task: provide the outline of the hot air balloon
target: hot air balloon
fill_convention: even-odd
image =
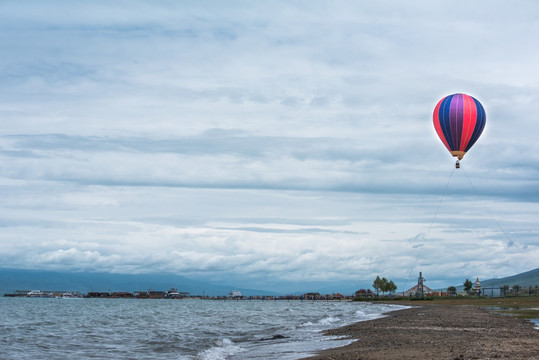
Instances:
[[[480,136],[484,128],[486,121],[486,116],[484,108],[478,100],[466,94],[457,93],[445,97],[438,102],[434,110],[433,117],[433,121],[436,132],[446,147],[453,156],[458,158],[455,166],[459,169],[459,161],[474,144]]]

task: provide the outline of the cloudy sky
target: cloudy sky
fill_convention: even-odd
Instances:
[[[378,274],[396,281],[400,291],[412,286],[421,270],[431,288],[460,284],[467,278],[504,277],[539,267],[539,122],[536,105],[539,101],[539,4],[535,1],[421,1],[386,1],[0,1],[0,259],[1,267],[131,273],[165,272],[237,286],[283,291],[293,282],[346,283],[366,288]],[[461,91],[478,99],[486,109],[487,123],[483,135],[463,160],[461,169],[454,169],[454,160],[437,137],[432,124],[433,108],[442,97]]]

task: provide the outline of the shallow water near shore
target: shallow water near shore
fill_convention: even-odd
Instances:
[[[480,308],[488,310],[492,310],[500,314],[509,316],[513,316],[530,320],[535,326],[535,328],[539,330],[539,308],[533,308],[517,306],[480,306]]]
[[[227,359],[298,359],[324,349],[347,345],[352,340],[326,337],[321,333],[327,329],[339,327],[350,323],[378,318],[385,312],[401,309],[408,306],[350,302],[281,300],[277,301],[244,300],[240,301],[103,299],[0,298],[0,345],[3,359],[67,358],[88,359],[102,358],[115,359],[161,359],[165,358],[210,360]]]

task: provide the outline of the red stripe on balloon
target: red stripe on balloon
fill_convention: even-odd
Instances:
[[[465,151],[472,136],[475,128],[477,116],[477,111],[475,103],[473,99],[469,96],[463,94],[464,108],[464,113],[462,133],[461,141],[459,149],[461,151]]]

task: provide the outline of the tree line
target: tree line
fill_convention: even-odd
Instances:
[[[514,295],[519,296],[522,291],[523,293],[523,289],[520,285],[516,284],[512,286],[504,285],[499,287],[500,295],[505,296],[510,295]],[[473,282],[468,279],[466,279],[463,284],[463,289],[466,294],[471,295],[482,295],[480,294],[475,294],[473,290],[473,286],[474,286]],[[524,288],[524,293],[526,293],[526,289],[529,295],[535,295],[539,294],[539,286],[535,285],[534,287],[530,286],[529,289]],[[452,286],[447,288],[448,295],[456,296],[457,292],[456,287]]]
[[[389,280],[384,277],[380,279],[380,276],[377,276],[377,277],[374,281],[372,286],[376,291],[378,297],[381,290],[383,296],[386,292],[390,293],[394,293],[397,289],[397,287],[395,284],[392,280]]]

